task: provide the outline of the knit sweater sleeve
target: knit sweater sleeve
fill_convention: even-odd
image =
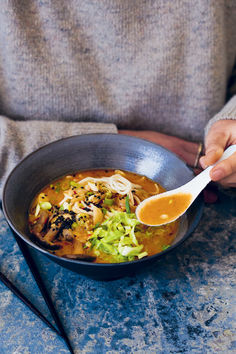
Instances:
[[[205,136],[207,135],[212,125],[216,122],[220,120],[230,119],[235,120],[236,120],[236,95],[234,95],[226,104],[221,110],[221,111],[214,116],[209,122],[205,128]]]
[[[94,133],[117,133],[117,127],[113,124],[78,122],[74,122],[32,121],[16,121],[0,115],[0,196],[0,200],[2,195],[2,189],[7,176],[12,169],[22,158],[41,146],[56,140],[62,138],[74,135]]]
[[[228,83],[227,94],[226,100],[227,102],[225,106],[212,118],[206,126],[205,129],[205,136],[208,134],[209,130],[214,123],[220,120],[224,119],[231,119],[235,120],[236,118],[236,62],[235,62],[231,75],[230,79]]]

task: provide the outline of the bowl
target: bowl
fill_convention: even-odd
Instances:
[[[66,138],[48,144],[35,151],[22,160],[13,170],[8,177],[3,190],[3,210],[7,221],[13,231],[17,235],[29,245],[63,267],[97,280],[107,280],[122,277],[137,271],[155,261],[181,244],[193,232],[201,217],[203,208],[203,198],[199,196],[181,219],[179,232],[171,247],[162,252],[152,256],[129,262],[122,263],[102,264],[90,263],[80,260],[66,259],[52,254],[35,243],[31,239],[27,221],[29,207],[35,195],[46,185],[52,181],[63,176],[80,170],[97,169],[120,169],[144,175],[158,182],[168,190],[179,187],[193,178],[193,173],[182,160],[169,151],[160,146],[142,139],[116,134],[89,134]]]

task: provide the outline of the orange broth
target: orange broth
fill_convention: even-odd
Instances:
[[[177,194],[156,199],[152,199],[146,203],[141,209],[138,215],[141,222],[148,225],[159,225],[164,223],[168,223],[174,220],[184,213],[184,212],[190,204],[192,200],[192,195],[188,193],[179,193]]]

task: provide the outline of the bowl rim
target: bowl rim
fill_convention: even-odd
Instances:
[[[168,153],[173,155],[184,164],[187,169],[191,172],[193,172],[187,165],[184,160],[180,158],[174,153],[160,145],[149,141],[145,139],[137,137],[127,135],[112,133],[91,133],[87,134],[75,135],[55,140],[36,149],[28,154],[17,163],[8,175],[3,187],[2,206],[3,212],[6,219],[10,227],[14,233],[30,246],[34,249],[36,249],[47,257],[54,258],[57,260],[62,260],[66,262],[81,265],[86,265],[86,267],[108,268],[113,267],[123,267],[131,265],[144,263],[149,262],[162,256],[170,252],[185,241],[192,233],[195,229],[200,221],[203,213],[204,206],[204,202],[203,198],[202,193],[198,196],[190,208],[199,203],[198,210],[190,228],[186,232],[182,238],[177,242],[169,247],[167,249],[153,255],[139,259],[131,261],[116,263],[97,263],[89,262],[81,260],[69,259],[53,254],[48,251],[24,236],[19,230],[18,232],[16,225],[12,222],[7,210],[6,190],[11,177],[18,168],[28,159],[32,157],[36,153],[43,149],[47,148],[51,145],[57,144],[67,140],[71,140],[85,137],[94,136],[104,136],[102,137],[111,136],[118,137],[125,140],[133,140],[138,142],[143,141],[151,145],[151,146],[160,148]]]

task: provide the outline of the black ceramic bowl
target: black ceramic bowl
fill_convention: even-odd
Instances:
[[[116,264],[99,264],[76,260],[65,259],[52,254],[31,241],[27,221],[28,210],[33,198],[42,188],[53,180],[67,174],[82,170],[105,168],[126,170],[146,176],[158,182],[168,190],[178,187],[193,178],[193,174],[186,164],[169,151],[157,145],[144,140],[117,134],[88,134],[90,135],[74,136],[51,143],[37,150],[29,155],[16,166],[9,176],[5,184],[3,194],[3,208],[6,219],[13,231],[29,245],[41,252],[60,265],[71,270],[95,279],[104,280],[112,279],[124,276],[145,266],[175,248],[191,234],[199,222],[203,207],[203,202],[201,196],[196,200],[182,219],[180,230],[172,246],[161,253],[135,261]]]

